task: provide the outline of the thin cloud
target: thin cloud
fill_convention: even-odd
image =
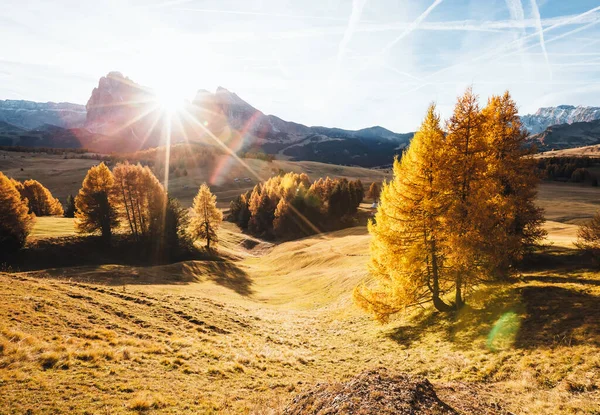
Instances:
[[[207,13],[222,14],[243,15],[267,17],[275,17],[295,19],[312,19],[319,20],[340,21],[344,21],[347,19],[327,16],[309,15],[288,14],[282,13],[274,13],[260,12],[237,10],[214,9],[198,8],[176,8],[175,10],[185,11],[190,12]]]

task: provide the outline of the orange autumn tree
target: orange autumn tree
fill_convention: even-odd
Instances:
[[[490,270],[498,279],[505,279],[511,275],[515,262],[520,260],[528,249],[547,234],[542,228],[543,218],[543,210],[534,204],[540,179],[534,172],[538,163],[533,157],[534,149],[527,145],[527,134],[522,127],[517,106],[507,90],[503,95],[490,97],[486,107],[482,109],[484,139],[487,146],[485,164],[492,191],[488,203],[495,214],[493,220],[488,222],[489,228],[484,231],[488,236],[485,246],[489,258]]]
[[[396,159],[393,168],[393,180],[388,183],[384,182],[380,198],[380,205],[373,222],[369,223],[368,229],[372,236],[369,269],[378,282],[378,287],[359,286],[354,291],[354,297],[358,305],[374,314],[377,319],[384,321],[407,306],[432,301],[437,310],[448,311],[452,307],[443,301],[442,296],[451,289],[453,276],[446,266],[447,237],[444,227],[443,212],[449,207],[443,191],[445,184],[441,165],[445,156],[444,137],[439,117],[435,112],[435,106],[431,105],[421,126],[413,138],[409,147],[400,160]]]
[[[381,191],[380,187],[377,182],[372,182],[369,188],[368,193],[368,197],[374,201],[372,202],[377,202],[379,199]]]
[[[200,187],[198,192],[194,199],[192,208],[194,215],[190,221],[189,232],[194,239],[201,239],[206,240],[206,248],[210,249],[211,242],[217,242],[218,240],[216,232],[222,222],[223,216],[222,211],[216,207],[216,196],[212,194],[205,182]]]
[[[117,164],[113,170],[114,180],[114,185],[112,189],[112,195],[115,201],[115,205],[122,221],[128,224],[130,230],[135,240],[158,238],[163,232],[167,200],[167,195],[161,183],[147,166],[135,165],[127,163]]]
[[[109,169],[103,162],[98,165],[90,168],[75,199],[75,222],[77,231],[81,233],[87,233],[100,232],[105,242],[109,243],[112,235],[112,229],[118,225],[118,219],[112,196],[114,181],[113,175]]]
[[[63,215],[63,208],[59,200],[53,197],[50,191],[39,182],[35,180],[27,180],[22,183],[13,180],[13,182],[20,193],[22,199],[27,201],[30,213],[33,213],[37,216],[44,216]]]
[[[34,216],[28,213],[29,209],[25,201],[23,201],[19,192],[15,186],[14,181],[0,172],[0,219],[0,250],[3,253],[11,253],[21,248],[24,244],[33,224]]]
[[[444,132],[434,107],[430,107],[423,123],[401,160],[395,162],[392,181],[383,185],[379,209],[368,230],[372,233],[370,270],[378,284],[374,286],[360,286],[355,289],[354,296],[357,303],[381,321],[409,306],[431,301],[439,311],[457,310],[463,306],[465,295],[478,283],[507,277],[514,273],[514,266],[528,248],[544,236],[542,211],[534,206],[537,180],[528,151],[523,149],[526,136],[522,133],[515,105],[508,93],[501,97],[491,97],[487,107],[481,110],[476,97],[469,88],[458,100]]]

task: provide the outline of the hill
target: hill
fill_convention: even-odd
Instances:
[[[408,311],[382,327],[352,305],[351,289],[367,276],[368,235],[364,226],[279,244],[274,246],[242,234],[230,223],[220,230],[222,261],[191,261],[152,267],[108,264],[0,274],[0,294],[9,307],[0,307],[0,386],[0,405],[13,411],[138,413],[279,413],[292,404],[295,396],[334,397],[338,382],[365,388],[350,378],[366,370],[380,368],[428,379],[432,386],[424,396],[435,395],[461,413],[543,413],[547,414],[592,413],[600,402],[600,314],[597,307],[600,296],[600,273],[568,246],[576,228],[572,223],[590,216],[599,207],[594,189],[560,184],[542,185],[538,203],[547,209],[549,241],[554,244],[533,255],[523,267],[521,276],[511,283],[493,287],[478,287],[468,299],[469,306],[453,318],[438,315],[428,308]],[[377,399],[377,392],[397,384],[371,377],[369,399]],[[47,222],[45,231],[37,234],[44,239],[53,233]]]
[[[180,200],[185,206],[189,206],[199,187],[204,182],[208,182],[218,198],[219,206],[228,207],[230,200],[242,193],[252,189],[257,182],[266,180],[281,171],[306,172],[313,181],[321,177],[346,177],[350,179],[361,179],[366,186],[374,181],[381,181],[390,175],[387,170],[378,170],[306,161],[299,162],[283,160],[266,161],[255,159],[239,159],[220,153],[207,159],[194,157],[203,150],[203,146],[190,146],[191,158],[185,160],[187,175],[176,177],[172,173],[169,180],[169,193]],[[79,155],[69,154],[65,156],[41,153],[25,153],[0,150],[0,171],[18,180],[33,179],[38,180],[63,202],[69,194],[77,194],[87,170],[92,166],[98,164],[99,160],[83,158]],[[142,153],[143,157],[156,162],[164,163],[164,148],[162,151],[150,150],[146,154]],[[181,144],[173,148],[189,149],[186,145]],[[179,168],[179,161],[172,160]],[[176,153],[177,149],[172,149],[172,154]]]
[[[530,136],[529,141],[536,145],[539,151],[558,150],[590,146],[600,143],[600,120],[585,122],[575,122],[571,124],[562,124],[549,127],[543,132]]]

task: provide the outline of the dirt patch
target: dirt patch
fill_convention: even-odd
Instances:
[[[363,372],[346,382],[333,384],[320,384],[311,390],[295,397],[292,404],[285,408],[284,413],[289,415],[312,414],[385,414],[410,415],[414,414],[433,415],[458,415],[459,413],[438,398],[432,384],[426,378],[404,374],[393,374],[384,369],[376,369]]]

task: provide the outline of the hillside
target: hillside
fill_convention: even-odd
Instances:
[[[536,145],[539,151],[558,150],[590,146],[600,143],[600,120],[585,122],[577,122],[570,124],[562,124],[549,127],[541,133],[530,136],[529,141]]]
[[[254,159],[243,159],[237,160],[227,155],[220,155],[206,163],[194,164],[187,168],[188,175],[177,177],[171,176],[169,182],[169,193],[180,200],[185,206],[189,206],[199,187],[204,182],[208,182],[217,196],[221,207],[227,207],[230,200],[242,193],[252,189],[258,181],[266,180],[274,174],[278,174],[280,170],[307,173],[312,180],[321,177],[346,177],[350,179],[361,179],[366,186],[374,181],[381,181],[390,175],[387,170],[378,170],[306,161],[297,162],[284,160],[275,160],[271,162]],[[70,154],[66,160],[64,156],[41,153],[24,153],[0,150],[0,171],[18,180],[33,179],[38,180],[63,202],[69,194],[77,194],[87,170],[92,166],[98,164],[98,160],[82,159]],[[236,183],[235,178],[240,179]]]
[[[574,221],[588,217],[598,208],[597,189],[555,184],[542,186],[538,203],[547,209],[549,241],[556,244],[533,256],[515,282],[497,287],[479,287],[468,299],[470,306],[451,320],[425,309],[407,312],[382,327],[352,305],[351,289],[365,278],[369,236],[363,226],[272,246],[245,236],[229,223],[221,231],[223,261],[192,261],[153,267],[110,265],[52,269],[0,275],[0,294],[11,307],[0,308],[0,405],[22,413],[34,408],[43,412],[103,411],[113,413],[278,413],[290,404],[294,395],[312,390],[315,383],[343,381],[365,370],[379,367],[428,378],[440,399],[463,413],[507,414],[512,413],[534,414],[593,413],[600,403],[600,331],[600,315],[596,306],[600,298],[600,275],[568,248],[575,231]],[[38,237],[51,236],[50,218],[37,233]]]

